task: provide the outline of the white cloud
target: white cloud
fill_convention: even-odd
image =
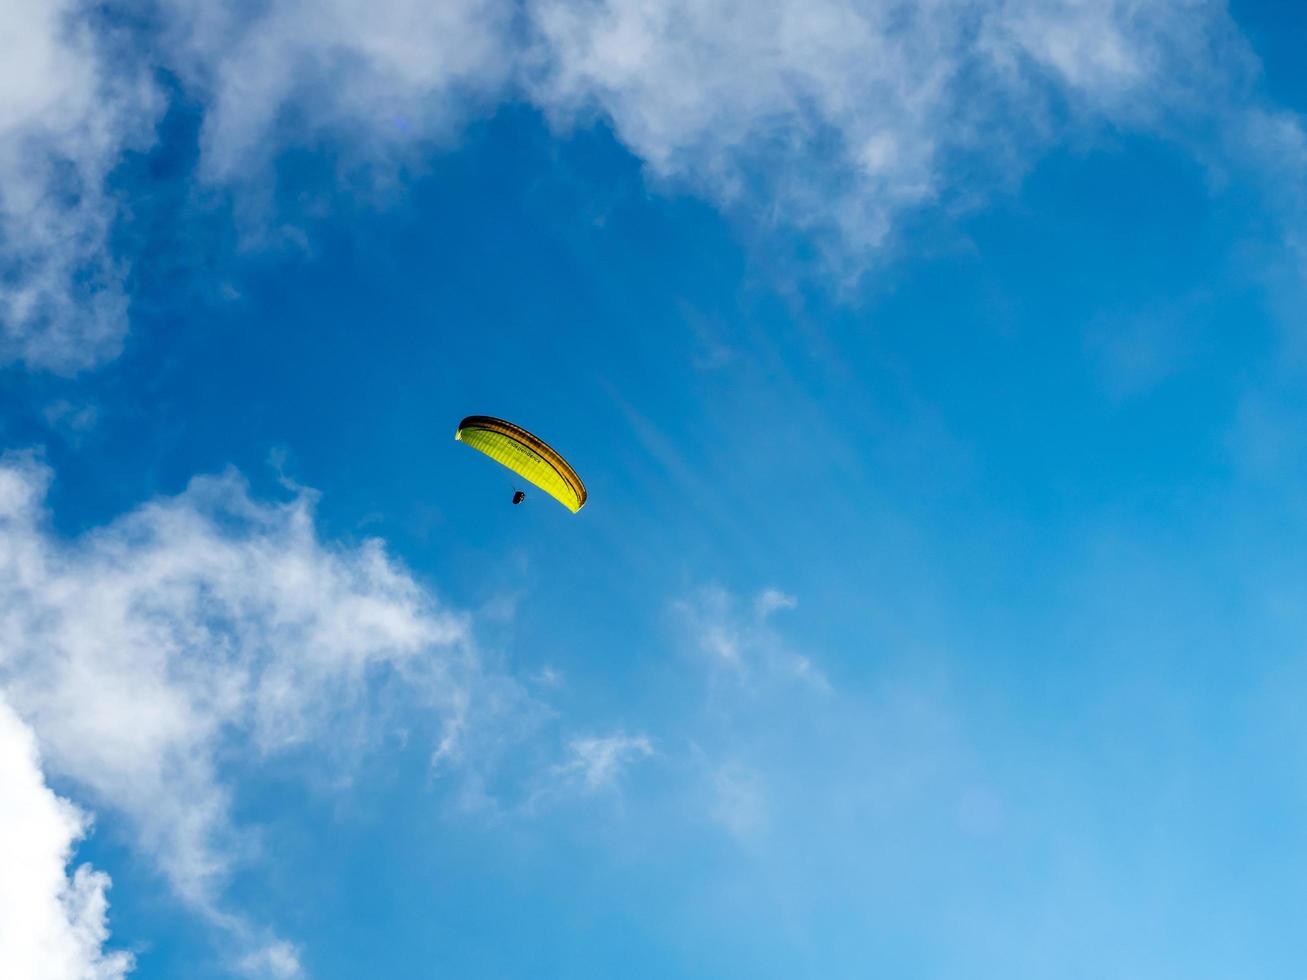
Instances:
[[[620,732],[605,736],[584,736],[572,738],[567,745],[568,758],[556,767],[553,774],[565,783],[576,783],[591,792],[616,785],[626,768],[636,760],[653,756],[654,750],[649,739],[643,735],[629,735]]]
[[[260,949],[244,957],[238,965],[239,971],[248,976],[273,980],[293,980],[304,975],[297,951],[290,943],[277,942]]]
[[[862,5],[826,0],[801,4],[784,0],[697,3],[679,0],[653,5],[624,0],[577,3],[539,0],[531,5],[540,36],[531,88],[536,101],[560,118],[600,113],[657,177],[683,179],[720,203],[745,205],[784,221],[810,226],[833,221],[857,248],[877,247],[887,236],[893,210],[929,199],[936,191],[932,164],[940,137],[942,93],[953,65],[941,58],[967,28],[952,5]]]
[[[797,608],[797,599],[793,596],[774,588],[767,588],[762,591],[755,600],[755,608],[759,617],[764,618],[777,611]]]
[[[155,501],[73,541],[61,541],[45,524],[41,504],[51,473],[31,456],[11,454],[0,459],[0,682],[12,704],[37,732],[50,769],[74,781],[98,805],[124,815],[140,848],[152,857],[182,898],[248,938],[252,933],[220,909],[221,891],[233,859],[247,848],[229,816],[232,757],[255,766],[261,757],[318,738],[324,752],[345,752],[368,737],[372,690],[392,678],[444,723],[444,757],[458,758],[478,668],[464,619],[441,608],[374,540],[353,548],[333,547],[317,538],[309,493],[284,503],[259,503],[235,473],[194,480],[182,495]]]
[[[165,0],[154,7],[160,35],[153,39],[122,25],[109,27],[113,15],[80,0],[7,3],[0,15],[0,245],[0,365],[20,360],[30,367],[72,373],[116,357],[128,328],[126,282],[131,256],[114,254],[109,238],[121,210],[107,179],[126,151],[150,144],[164,101],[150,74],[160,67],[175,73],[205,105],[200,171],[215,185],[239,185],[242,204],[265,203],[269,164],[289,138],[302,146],[334,141],[347,169],[365,174],[356,189],[383,183],[399,164],[419,161],[415,147],[451,133],[466,116],[500,91],[513,70],[513,55],[506,47],[514,6],[509,0],[382,0],[364,5],[350,0],[224,5],[185,0]]]
[[[856,275],[875,261],[911,213],[954,213],[1017,181],[1047,147],[1103,128],[1120,127],[1163,133],[1220,131],[1208,154],[1246,163],[1270,155],[1275,185],[1303,173],[1301,122],[1256,95],[1257,61],[1219,0],[752,0],[472,0],[238,4],[161,0],[157,36],[117,45],[75,1],[10,5],[1,17],[0,83],[11,96],[0,111],[0,358],[69,372],[115,355],[126,326],[125,257],[115,257],[106,243],[118,210],[105,179],[126,148],[148,141],[160,101],[146,70],[146,54],[179,77],[189,96],[204,105],[199,173],[213,186],[237,189],[237,201],[267,205],[273,179],[269,164],[285,149],[330,146],[344,185],[357,192],[400,186],[393,180],[471,118],[508,99],[525,98],[563,127],[602,118],[656,179],[689,188],[755,227],[797,228],[819,245],[836,271]]]
[[[514,68],[510,36],[514,5],[510,0],[380,0],[365,4],[349,0],[309,3],[302,0],[281,0],[258,7],[217,5],[197,0],[166,0],[162,5],[168,19],[165,41],[176,68],[205,101],[202,170],[210,180],[239,181],[262,172],[282,135],[276,127],[288,127],[296,141],[311,144],[323,139],[339,139],[358,165],[388,166],[411,143],[446,135],[479,105],[501,93]]]
[[[70,373],[116,355],[128,325],[124,266],[112,256],[107,240],[119,208],[106,187],[106,178],[127,148],[147,143],[160,105],[155,89],[139,66],[125,70],[104,53],[106,42],[84,5],[73,0],[9,3],[0,8],[0,159],[0,363],[21,360],[34,367]]]
[[[85,832],[89,821],[79,809],[47,788],[40,766],[35,738],[6,702],[0,697],[0,976],[21,980],[121,980],[134,966],[130,953],[105,951],[108,876],[83,863],[70,877],[66,871],[74,846]]]
[[[748,602],[719,587],[711,586],[701,589],[692,596],[674,603],[674,608],[699,650],[709,655],[709,663],[716,668],[725,668],[742,683],[751,684],[762,679],[785,682],[798,681],[820,691],[830,690],[830,684],[822,671],[810,658],[793,650],[776,635],[768,621],[777,611],[798,608],[798,599],[775,588],[765,588]]]
[[[1203,104],[1200,96],[1242,85],[1248,54],[1219,4],[1193,0],[1157,3],[1126,0],[864,2],[857,0],[738,0],[641,2],[637,0],[533,0],[529,5],[539,35],[529,85],[535,100],[560,119],[601,115],[657,177],[685,181],[724,207],[743,207],[756,217],[804,228],[826,241],[834,256],[860,267],[886,242],[907,209],[964,200],[1020,175],[1051,140],[1082,123],[1144,124]]]
[[[94,405],[75,405],[64,399],[58,399],[43,408],[42,414],[48,426],[54,429],[62,429],[74,436],[84,434],[96,425],[99,413]]]

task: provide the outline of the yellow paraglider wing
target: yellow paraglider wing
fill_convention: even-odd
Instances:
[[[455,438],[495,460],[552,496],[575,514],[587,501],[587,492],[581,480],[566,460],[542,440],[518,426],[500,419],[486,416],[471,416],[460,422]]]

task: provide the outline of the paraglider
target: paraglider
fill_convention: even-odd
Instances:
[[[487,416],[469,416],[460,422],[454,438],[488,456],[555,498],[573,513],[577,513],[586,502],[588,494],[580,478],[564,458],[541,439],[519,426],[501,419]],[[520,504],[527,496],[523,490],[515,490],[512,501],[514,505]]]

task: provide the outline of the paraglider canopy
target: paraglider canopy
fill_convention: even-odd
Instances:
[[[454,437],[500,463],[552,496],[574,513],[578,512],[587,500],[587,492],[577,473],[564,458],[541,439],[519,426],[501,419],[487,416],[468,416],[459,425]],[[513,502],[519,504],[526,494],[517,490]]]

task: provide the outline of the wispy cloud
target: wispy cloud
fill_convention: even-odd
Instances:
[[[241,973],[251,977],[269,980],[293,980],[303,975],[298,952],[292,945],[284,942],[275,942],[243,957],[237,965]]]
[[[36,980],[120,980],[133,969],[133,957],[125,951],[108,951],[107,900],[108,876],[84,863],[69,876],[67,868],[75,844],[86,832],[89,821],[84,813],[48,788],[41,770],[35,736],[0,697],[0,869],[0,976]]]
[[[767,0],[763,3],[611,0],[536,0],[528,5],[538,32],[530,92],[555,118],[600,115],[659,178],[686,182],[717,203],[764,221],[802,228],[825,244],[829,258],[856,271],[892,238],[903,214],[927,206],[954,209],[1010,184],[1059,136],[1105,123],[1149,128],[1244,99],[1252,58],[1220,3],[1075,2],[933,0],[929,3]]]
[[[143,64],[123,68],[106,49],[110,40],[82,4],[65,0],[4,5],[0,19],[0,145],[0,363],[19,360],[38,368],[70,373],[116,355],[127,329],[126,266],[112,254],[109,238],[119,207],[107,186],[107,178],[126,150],[149,143],[162,104]]]
[[[98,417],[98,412],[94,405],[75,405],[64,399],[59,399],[44,407],[42,414],[47,424],[53,429],[63,430],[74,436],[81,435],[94,428]]]
[[[553,776],[566,784],[578,784],[589,793],[616,786],[626,768],[639,759],[653,756],[654,748],[648,737],[643,735],[628,735],[622,732],[601,736],[577,736],[568,741],[566,759],[554,768]]]
[[[882,254],[911,214],[953,215],[1014,184],[1049,146],[1114,126],[1190,140],[1184,133],[1220,133],[1199,153],[1253,167],[1277,187],[1302,177],[1302,122],[1256,94],[1257,61],[1221,3],[1210,0],[1080,2],[934,0],[930,3],[787,0],[638,3],[633,0],[456,0],[435,5],[396,0],[361,6],[345,0],[312,5],[290,0],[232,8],[183,0],[163,0],[148,36],[107,26],[74,3],[10,5],[0,35],[12,39],[0,76],[10,97],[0,118],[1,358],[71,372],[114,356],[126,330],[125,255],[113,256],[108,239],[119,209],[106,179],[127,149],[149,142],[163,103],[149,72],[162,66],[203,109],[199,175],[243,201],[267,204],[274,177],[269,164],[288,147],[330,145],[345,187],[366,193],[391,188],[466,121],[507,99],[525,98],[563,128],[603,120],[658,181],[689,188],[758,229],[793,228],[818,245],[837,274],[855,276]]]
[[[414,159],[410,147],[448,136],[475,110],[501,94],[515,67],[511,30],[516,5],[508,0],[448,0],[435,4],[409,0],[385,0],[365,5],[346,0],[312,4],[283,0],[255,8],[214,6],[198,0],[167,0],[159,6],[165,18],[162,40],[168,59],[206,106],[202,143],[202,172],[210,181],[242,182],[252,175],[266,176],[266,166],[284,138],[303,145],[333,139],[348,150],[354,164],[383,175],[388,165]],[[293,107],[297,121],[289,124],[285,111]]]
[[[905,675],[896,670],[840,686],[832,685],[812,658],[794,653],[797,626],[776,618],[776,610],[797,608],[794,598],[772,587],[748,597],[713,586],[675,604],[684,625],[701,644],[716,633],[731,635],[738,661],[728,673],[708,657],[706,672],[690,683],[702,691],[702,700],[673,721],[688,745],[684,810],[728,833],[745,851],[753,854],[764,877],[776,872],[805,880],[812,869],[791,865],[779,852],[815,854],[824,850],[823,840],[855,842],[843,861],[883,860],[892,864],[888,848],[875,834],[906,839],[920,832],[916,825],[925,813],[944,824],[944,835],[993,833],[1002,820],[1002,799],[966,744],[962,718],[946,684],[927,669]]]
[[[762,591],[755,600],[755,608],[759,617],[764,619],[777,611],[797,608],[798,603],[795,597],[774,588],[767,588]]]
[[[221,894],[234,857],[245,850],[229,816],[230,774],[218,758],[233,752],[256,766],[261,757],[315,740],[335,754],[367,741],[373,712],[368,691],[389,678],[444,721],[442,750],[457,759],[470,724],[478,666],[464,618],[439,606],[375,541],[344,550],[320,541],[314,529],[311,495],[303,492],[284,504],[255,502],[237,474],[198,479],[179,497],[159,499],[74,542],[59,541],[45,525],[41,503],[52,473],[30,455],[10,455],[0,464],[0,682],[13,705],[34,728],[52,769],[83,787],[95,803],[127,817],[141,848],[154,859],[181,898],[246,937],[255,934],[222,909]]]
[[[700,652],[707,655],[709,664],[716,670],[724,668],[747,684],[762,679],[798,680],[819,690],[829,690],[829,682],[817,665],[807,656],[793,650],[777,636],[769,621],[778,611],[797,609],[798,599],[775,588],[762,589],[749,603],[716,585],[701,589],[691,597],[676,601],[673,606]]]

